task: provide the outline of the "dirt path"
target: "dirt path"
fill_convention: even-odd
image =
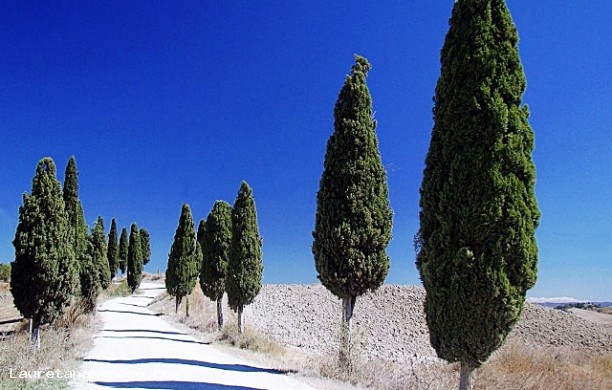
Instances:
[[[164,291],[163,285],[143,283],[141,287],[142,295],[113,299],[105,302],[99,308],[98,314],[103,322],[103,329],[95,335],[94,346],[85,359],[78,374],[78,378],[70,384],[76,389],[115,389],[119,388],[142,389],[198,389],[235,390],[282,389],[308,390],[312,388],[278,371],[262,368],[227,355],[178,330],[148,310],[146,306],[155,296]]]
[[[573,308],[569,310],[574,314],[589,321],[600,324],[607,324],[612,325],[612,315],[591,310],[577,309],[579,308]]]

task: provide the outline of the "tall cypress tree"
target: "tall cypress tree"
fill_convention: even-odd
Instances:
[[[98,216],[96,223],[93,228],[89,237],[89,240],[91,244],[90,248],[91,252],[90,255],[95,268],[97,271],[101,289],[106,289],[110,285],[111,279],[111,273],[109,267],[109,263],[107,255],[108,251],[106,241],[104,224],[102,216]]]
[[[227,267],[226,288],[230,308],[238,313],[238,332],[243,333],[244,326],[243,311],[244,306],[250,304],[258,294],[261,288],[261,281],[263,269],[262,254],[262,240],[259,233],[256,210],[252,188],[243,180],[232,210],[232,238],[229,250],[229,259]]]
[[[75,278],[78,284],[84,270],[84,266],[87,261],[87,227],[81,202],[80,201],[78,191],[78,173],[75,156],[72,156],[69,160],[65,170],[63,193],[62,192],[68,222],[69,238],[75,258]],[[80,289],[76,289],[78,293],[81,293]]]
[[[127,260],[128,258],[129,240],[126,228],[123,226],[121,233],[119,244],[119,268],[121,272],[122,276],[126,273]]]
[[[195,286],[197,277],[197,264],[201,256],[201,251],[197,241],[194,223],[189,205],[185,203],[182,207],[181,214],[169,255],[165,283],[168,294],[176,297],[176,311],[177,313],[183,298],[189,295]],[[187,300],[186,309],[186,315],[189,316],[189,304]]]
[[[56,166],[51,158],[43,158],[38,164],[33,181],[31,194],[23,194],[23,204],[19,209],[19,221],[13,243],[15,250],[15,259],[11,264],[11,289],[15,306],[23,315],[31,320],[32,328],[32,340],[36,346],[40,347],[39,329],[42,324],[50,323],[61,316],[70,302],[76,286],[75,260],[61,188],[56,176]]]
[[[225,292],[228,258],[229,260],[229,250],[232,238],[232,208],[226,201],[217,201],[208,216],[205,223],[201,222],[198,231],[198,240],[202,249],[202,263],[200,269],[200,286],[204,294],[217,303],[217,319],[219,331],[223,326],[223,320],[222,299]]]
[[[328,141],[323,172],[317,197],[317,208],[312,250],[319,279],[328,290],[342,300],[343,309],[342,316],[345,338],[340,353],[341,363],[347,363],[346,348],[350,345],[351,321],[357,297],[368,291],[374,291],[383,284],[389,270],[389,259],[386,248],[391,238],[392,212],[389,205],[386,175],[378,148],[376,133],[376,122],[373,118],[372,99],[366,83],[366,76],[371,67],[366,58],[355,56],[355,63],[340,92],[334,110],[334,131]]]
[[[89,238],[86,243],[87,245],[87,251],[83,259],[80,276],[81,300],[85,313],[91,313],[95,311],[97,299],[99,294],[101,285],[100,280],[99,267],[94,261],[92,256],[95,251],[92,241]]]
[[[151,253],[150,250],[150,236],[148,232],[145,228],[141,228],[139,234],[140,232],[140,237],[141,241],[143,258],[143,264],[146,265],[150,260]]]
[[[142,245],[140,241],[140,236],[138,228],[136,224],[132,223],[130,231],[127,260],[127,277],[128,285],[131,289],[133,294],[138,288],[142,280],[143,261],[142,252]]]
[[[114,217],[111,222],[111,227],[108,236],[107,254],[109,266],[111,281],[115,277],[117,270],[119,267],[119,251],[116,220]]]
[[[441,74],[436,87],[433,128],[421,190],[420,228],[416,240],[418,269],[426,291],[425,309],[432,345],[440,357],[448,361],[461,363],[460,388],[469,388],[471,374],[501,345],[521,314],[526,292],[536,282],[537,248],[534,233],[540,218],[534,191],[535,170],[531,155],[534,145],[534,136],[528,122],[528,109],[520,103],[526,84],[517,46],[518,38],[516,29],[504,0],[460,0],[455,2],[441,57]]]

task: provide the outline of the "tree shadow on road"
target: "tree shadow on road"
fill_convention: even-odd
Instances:
[[[205,345],[210,345],[212,342],[204,342],[192,340],[188,340],[156,336],[107,336],[104,335],[100,336],[96,336],[96,338],[115,339],[142,339],[159,340],[177,342],[194,344]]]
[[[168,335],[184,335],[186,334],[174,331],[161,331],[157,330],[137,329],[104,329],[101,331],[105,332],[122,333],[133,333],[131,332],[137,333],[135,332],[142,333],[152,333]]]
[[[132,388],[155,389],[182,390],[198,389],[203,390],[264,390],[259,388],[209,383],[182,381],[133,381],[131,382],[93,382],[97,385],[113,388]]]
[[[142,358],[144,359],[120,360],[90,359],[84,359],[84,362],[92,362],[118,364],[142,364],[155,363],[178,364],[202,367],[223,370],[241,372],[252,372],[282,375],[289,373],[291,371],[262,368],[248,365],[236,364],[222,364],[196,360],[172,358]]]
[[[104,309],[100,309],[96,311],[100,313],[106,312],[113,313],[127,314],[131,314],[149,316],[153,316],[158,317],[164,315],[161,313],[148,313],[142,312],[128,311],[116,310]]]

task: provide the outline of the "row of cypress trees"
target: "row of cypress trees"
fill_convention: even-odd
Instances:
[[[129,259],[128,253],[135,252],[136,245],[126,246],[126,254],[120,253],[116,240],[116,222],[113,218],[108,243],[105,235],[104,220],[100,215],[89,233],[85,220],[83,208],[78,193],[78,172],[75,158],[71,156],[66,167],[63,190],[57,178],[55,162],[47,156],[39,161],[33,181],[31,193],[23,195],[23,204],[19,209],[19,221],[13,243],[15,250],[15,259],[11,264],[11,290],[16,308],[27,318],[31,320],[33,343],[40,348],[39,329],[41,325],[51,323],[60,317],[71,303],[81,305],[85,314],[95,311],[97,297],[102,289],[108,288],[117,270],[117,258]],[[145,244],[138,243],[138,251],[150,254],[148,233],[143,229],[141,234],[147,237]],[[133,269],[134,274],[142,274],[142,264]],[[130,284],[134,291],[140,281],[137,276],[138,281]]]
[[[177,312],[183,298],[190,294],[198,280],[203,293],[217,304],[217,319],[219,330],[223,325],[222,298],[227,291],[229,307],[238,313],[238,330],[241,334],[244,328],[243,311],[244,306],[250,304],[260,291],[263,268],[262,257],[262,240],[259,233],[256,209],[252,190],[248,184],[243,180],[233,207],[224,201],[216,201],[206,219],[199,222],[197,234],[189,205],[184,204],[169,255],[165,282],[168,293],[176,298],[175,308]],[[186,315],[189,316],[189,303],[187,298],[186,303]]]
[[[518,34],[504,0],[456,0],[441,55],[441,73],[435,92],[434,123],[420,191],[420,228],[415,238],[416,264],[426,291],[425,311],[432,344],[440,358],[460,364],[460,389],[470,389],[472,373],[501,345],[521,314],[527,290],[535,284],[537,272],[537,248],[535,233],[540,216],[534,191],[535,169],[532,159],[534,136],[528,121],[529,111],[521,102],[526,83],[517,48]],[[329,140],[318,194],[313,250],[317,272],[322,284],[343,301],[343,324],[348,338],[342,345],[340,359],[343,364],[350,341],[351,319],[357,296],[377,289],[383,282],[390,267],[386,247],[390,239],[392,214],[388,201],[386,177],[378,149],[370,95],[365,80],[370,64],[363,58],[356,55],[356,62],[339,95],[334,112],[334,132]]]

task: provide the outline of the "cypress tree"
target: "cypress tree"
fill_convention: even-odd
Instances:
[[[128,285],[131,289],[132,293],[136,291],[140,285],[142,278],[143,261],[142,254],[142,245],[140,241],[140,237],[138,228],[136,224],[132,223],[130,232],[127,259],[127,277]]]
[[[375,131],[377,122],[373,119],[372,99],[366,83],[366,76],[371,67],[366,58],[355,56],[355,63],[340,92],[334,110],[334,132],[328,140],[323,172],[317,197],[317,208],[312,250],[319,279],[328,290],[342,300],[343,310],[342,315],[343,341],[340,353],[341,363],[350,363],[347,349],[350,345],[351,321],[357,297],[368,291],[374,291],[383,284],[389,269],[389,259],[386,248],[391,238],[392,212],[389,205],[386,175],[378,148],[378,143]]]
[[[244,324],[243,315],[244,306],[250,304],[258,294],[261,288],[261,281],[263,269],[262,254],[262,240],[259,233],[256,210],[252,188],[243,180],[232,210],[232,238],[229,250],[229,259],[227,267],[226,290],[228,297],[228,303],[231,309],[237,312],[238,318],[238,333],[243,333]]]
[[[108,236],[107,254],[109,266],[111,281],[115,277],[117,270],[119,267],[119,251],[116,220],[114,217],[111,222],[111,227]]]
[[[189,295],[195,286],[197,277],[197,263],[201,256],[201,251],[197,242],[196,234],[193,220],[190,208],[188,204],[184,204],[182,207],[179,223],[174,236],[174,240],[169,255],[165,283],[168,294],[176,297],[176,304],[175,308],[177,313],[183,298]],[[189,316],[189,305],[187,300],[186,309],[186,316]]]
[[[84,268],[84,264],[87,260],[87,227],[82,206],[78,193],[78,172],[76,164],[76,160],[73,155],[69,160],[65,170],[63,193],[62,192],[68,222],[69,238],[75,258],[74,271],[76,280],[78,285]],[[75,290],[80,293],[80,287]]]
[[[111,279],[111,273],[109,267],[109,263],[107,255],[108,250],[107,248],[103,218],[99,215],[89,238],[91,244],[90,248],[91,252],[90,255],[95,269],[97,269],[99,283],[102,289],[106,289],[110,285]]]
[[[122,230],[119,242],[119,268],[121,272],[122,276],[126,273],[126,268],[128,256],[129,242],[127,231],[125,227],[123,227]]]
[[[93,244],[91,240],[87,240],[86,244],[87,246],[87,251],[83,259],[80,277],[82,303],[85,313],[91,313],[95,311],[97,299],[101,288],[99,268],[94,262],[92,255],[95,252]]]
[[[70,302],[76,286],[75,260],[61,188],[56,176],[56,166],[51,158],[43,158],[38,164],[33,181],[31,194],[23,194],[23,204],[19,209],[19,221],[13,243],[15,250],[15,259],[11,264],[11,289],[15,305],[24,317],[31,320],[32,330],[32,342],[40,348],[39,328],[42,324],[50,323],[61,316]]]
[[[526,293],[536,282],[537,246],[534,234],[540,218],[534,191],[535,169],[531,156],[534,145],[534,134],[528,122],[528,108],[520,104],[526,84],[517,46],[518,38],[516,29],[504,0],[460,0],[455,2],[441,56],[441,75],[436,86],[433,129],[421,189],[420,229],[416,237],[417,259],[416,264],[426,291],[425,311],[432,345],[440,358],[461,364],[460,388],[470,388],[471,374],[501,345],[521,314]]]
[[[200,286],[203,292],[207,297],[216,302],[217,306],[217,319],[219,331],[223,326],[223,322],[222,299],[225,292],[225,288],[230,245],[232,240],[232,208],[226,201],[216,201],[205,222],[201,221],[198,231],[198,240],[202,249],[202,263],[200,269]]]
[[[141,228],[139,234],[140,232],[140,237],[141,241],[143,258],[143,264],[146,265],[150,260],[151,253],[150,252],[150,236],[148,232],[145,228]]]

